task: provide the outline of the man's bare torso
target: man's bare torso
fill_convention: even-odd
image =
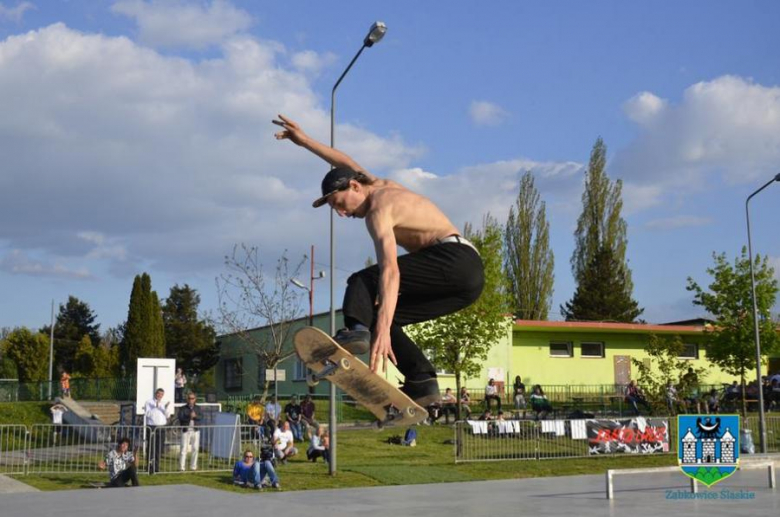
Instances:
[[[457,229],[435,204],[425,197],[415,193],[390,180],[378,179],[372,184],[373,190],[370,197],[370,205],[366,219],[366,224],[371,225],[371,213],[381,209],[388,209],[393,223],[393,231],[397,244],[410,252],[416,251],[436,243],[437,239],[460,233]]]

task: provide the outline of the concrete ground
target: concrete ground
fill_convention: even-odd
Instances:
[[[662,514],[710,517],[741,515],[780,515],[780,491],[768,489],[766,470],[747,470],[738,472],[709,491],[717,499],[691,500],[668,497],[688,493],[688,479],[680,473],[645,474],[640,476],[625,475],[615,478],[615,500],[606,501],[604,476],[599,475],[460,483],[288,492],[255,492],[248,489],[246,495],[187,485],[162,486],[121,489],[91,489],[51,492],[0,494],[0,517],[41,517],[55,515],[59,517],[113,517],[118,512],[138,510],[139,505],[171,517],[186,517],[216,515],[253,515],[259,512],[283,515],[316,515],[320,517],[352,515],[377,517],[407,515],[433,517],[509,515],[548,516],[609,516],[656,517]],[[753,499],[725,499],[722,494],[749,497]]]

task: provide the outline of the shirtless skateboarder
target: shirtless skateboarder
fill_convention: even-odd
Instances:
[[[462,237],[457,229],[433,202],[393,181],[375,177],[348,156],[309,137],[294,121],[280,115],[273,123],[284,128],[274,136],[279,140],[288,139],[318,156],[334,167],[322,180],[322,196],[312,203],[315,208],[328,203],[340,216],[364,219],[376,250],[377,264],[350,275],[342,309],[346,328],[338,332],[333,338],[352,354],[362,354],[371,349],[370,366],[373,372],[386,371],[387,361],[391,361],[406,378],[401,390],[423,407],[439,402],[440,395],[435,368],[419,348],[403,331],[402,326],[426,321],[455,312],[472,304],[480,296],[484,281],[483,262],[473,244]],[[397,246],[404,248],[409,253],[399,256]]]

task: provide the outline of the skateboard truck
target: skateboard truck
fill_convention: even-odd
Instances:
[[[322,361],[324,368],[317,372],[309,372],[306,377],[307,385],[313,387],[317,385],[319,381],[335,373],[340,368],[346,371],[351,369],[351,364],[349,358],[341,358],[338,363],[330,360],[329,358]]]
[[[407,407],[403,411],[391,404],[384,407],[386,413],[385,418],[381,420],[377,420],[374,424],[375,429],[380,430],[386,425],[406,417],[414,418],[417,412],[416,408],[411,406]]]

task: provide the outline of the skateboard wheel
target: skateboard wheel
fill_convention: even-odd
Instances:
[[[406,416],[411,417],[415,417],[416,413],[416,409],[415,408],[410,406],[405,409]]]
[[[339,362],[339,366],[344,370],[347,370],[351,369],[351,363],[349,359],[347,358],[341,358]]]
[[[308,386],[310,387],[314,387],[318,385],[319,381],[312,373],[308,373],[306,377],[306,381]]]

